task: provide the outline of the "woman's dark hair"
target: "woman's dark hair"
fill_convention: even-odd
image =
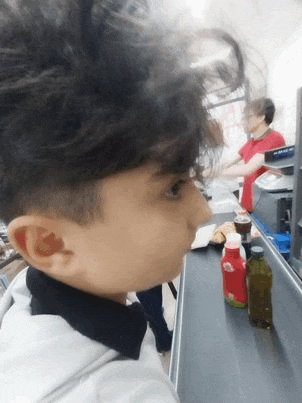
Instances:
[[[89,223],[101,211],[98,191],[102,179],[112,174],[139,166],[150,160],[158,162],[161,170],[169,172],[185,172],[192,168],[198,171],[200,155],[210,155],[217,145],[209,130],[207,112],[203,105],[208,84],[222,79],[232,92],[243,82],[243,62],[239,47],[229,35],[220,31],[185,32],[152,21],[146,2],[121,0],[17,0],[12,7],[7,2],[0,0],[0,218],[7,223],[17,216],[35,211],[62,216],[83,225]],[[193,42],[210,40],[223,42],[232,50],[232,65],[217,64],[208,69],[192,66],[197,56],[191,50]]]
[[[272,100],[268,98],[261,98],[253,101],[249,104],[248,105],[246,109],[252,109],[256,116],[265,116],[265,121],[267,125],[271,124],[273,120],[275,112],[275,106]]]

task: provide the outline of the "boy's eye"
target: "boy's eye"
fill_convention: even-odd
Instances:
[[[180,193],[182,189],[182,187],[188,182],[185,180],[179,180],[171,185],[167,193],[167,196],[170,198],[177,199],[180,197]]]

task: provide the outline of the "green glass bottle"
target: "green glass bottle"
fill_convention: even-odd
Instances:
[[[272,272],[264,257],[264,251],[262,247],[258,246],[251,247],[251,256],[247,263],[247,280],[248,302],[248,313],[251,320],[256,326],[263,328],[272,328],[272,306],[271,299],[272,277]]]

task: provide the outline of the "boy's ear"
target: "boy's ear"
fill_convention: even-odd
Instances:
[[[265,120],[265,114],[261,115],[259,115],[258,118],[261,122],[264,122]]]
[[[70,256],[72,252],[64,250],[64,244],[58,230],[58,225],[56,221],[39,216],[29,215],[16,217],[8,226],[8,234],[10,242],[17,252],[19,252],[26,261],[31,265],[44,271],[48,271],[48,272],[59,269],[58,265],[66,265],[66,261]]]

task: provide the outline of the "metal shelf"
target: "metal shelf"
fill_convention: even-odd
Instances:
[[[301,201],[302,195],[302,177],[301,173],[302,167],[302,141],[301,137],[302,133],[302,87],[297,90],[297,100],[296,133],[295,155],[294,182],[294,188],[293,197],[291,233],[292,237],[292,241],[290,257],[290,262],[293,268],[295,266],[295,262],[300,261],[302,244],[301,230],[302,226],[302,205]]]

